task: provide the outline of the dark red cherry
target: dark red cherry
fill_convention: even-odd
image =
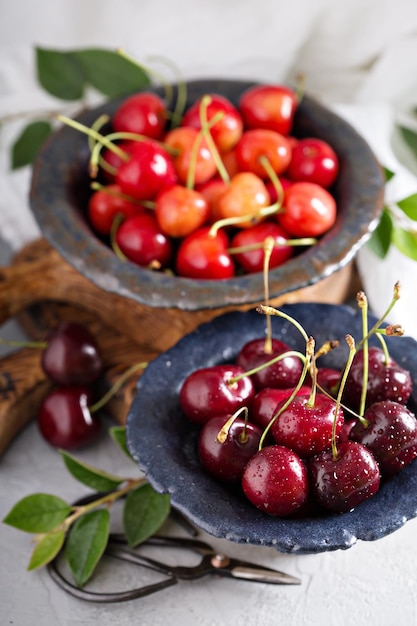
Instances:
[[[97,437],[100,430],[100,423],[96,416],[92,415],[89,408],[92,398],[91,388],[84,387],[58,387],[52,390],[44,399],[39,408],[37,418],[39,429],[43,437],[51,446],[68,450],[80,448],[93,442]]]
[[[365,500],[371,497],[378,491],[380,482],[380,473],[378,464],[370,450],[365,446],[357,442],[346,441],[338,445],[338,458],[334,458],[331,450],[326,450],[311,458],[309,462],[309,478],[313,493],[319,504],[325,508],[335,512],[345,512],[351,510]]]
[[[263,448],[254,455],[248,462],[245,468],[242,479],[242,487],[245,495],[252,504],[262,511],[272,516],[282,517],[292,515],[298,511],[307,501],[309,490],[307,471],[304,463],[293,450],[282,446],[275,445]]]
[[[184,413],[192,422],[202,425],[213,417],[230,417],[241,407],[250,405],[254,395],[253,383],[249,377],[244,376],[237,381],[231,380],[244,374],[244,370],[236,364],[221,364],[195,370],[185,379],[181,387],[179,399],[181,407]]]
[[[42,355],[42,367],[50,379],[61,385],[87,385],[97,380],[102,371],[102,360],[96,340],[86,326],[70,321],[61,323],[48,339],[47,346]]]
[[[294,388],[280,389],[266,387],[260,390],[256,393],[251,406],[250,419],[261,428],[264,430],[276,413],[278,405],[287,400],[288,400]],[[303,384],[297,394],[298,395],[310,394],[311,388]]]
[[[204,468],[217,479],[229,483],[240,481],[245,467],[250,458],[257,452],[262,432],[258,427],[241,419],[236,419],[229,428],[226,439],[222,442],[218,441],[217,436],[225,423],[225,417],[213,417],[203,427],[199,435],[198,448],[199,459]]]
[[[265,387],[282,388],[288,388],[295,387],[299,381],[302,370],[302,362],[297,356],[288,356],[271,365],[265,367],[258,372],[252,375],[255,386],[258,390]],[[242,367],[245,371],[251,370],[290,350],[287,344],[277,339],[272,339],[272,353],[270,354],[265,352],[265,338],[260,338],[252,340],[245,344],[237,356],[236,363]]]
[[[405,406],[397,402],[388,400],[375,403],[365,411],[364,418],[369,425],[365,426],[358,422],[350,432],[350,438],[361,443],[369,448],[373,453],[379,464],[383,476],[387,477],[395,474],[417,457],[417,423],[416,416]]]

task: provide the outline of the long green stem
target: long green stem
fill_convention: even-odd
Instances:
[[[135,364],[129,368],[120,376],[116,382],[101,399],[89,407],[91,413],[97,412],[99,410],[107,403],[131,376],[138,371],[146,368],[148,364],[147,362],[142,362]]]
[[[359,409],[359,415],[363,416],[365,410],[367,391],[369,371],[369,355],[368,332],[368,302],[365,293],[361,291],[357,295],[357,301],[362,313],[362,330],[363,352],[363,373],[362,386]]]

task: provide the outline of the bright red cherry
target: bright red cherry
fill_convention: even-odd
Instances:
[[[39,407],[37,420],[40,431],[43,437],[50,445],[67,450],[80,448],[93,442],[98,436],[100,429],[100,421],[91,413],[89,408],[92,397],[91,390],[86,387],[56,387],[46,396]]]
[[[305,138],[298,141],[297,145],[293,147],[290,162],[287,170],[287,174],[292,181],[307,181],[316,183],[326,188],[330,187],[334,182],[337,176],[339,169],[339,163],[337,155],[333,148],[326,141],[316,138]]]
[[[275,242],[275,246],[271,254],[269,262],[269,270],[281,265],[293,256],[294,247],[285,244],[289,237],[282,227],[275,222],[267,221],[255,225],[249,228],[238,231],[231,241],[231,250],[236,249],[241,251],[237,252],[233,252],[233,257],[242,267],[246,273],[262,272],[264,268],[264,262],[265,254],[263,244],[268,237],[272,237]],[[253,246],[259,246],[254,249]]]
[[[272,516],[284,517],[294,514],[307,502],[309,491],[307,472],[304,462],[291,450],[283,446],[274,445],[263,448],[254,455],[248,462],[245,468],[242,479],[242,486],[244,493],[251,503],[262,511]]]
[[[91,196],[88,203],[88,218],[90,223],[97,232],[105,236],[109,235],[116,216],[120,215],[126,218],[144,212],[144,207],[138,202],[131,201],[123,197],[122,191],[118,185],[111,184],[106,187],[95,191]]]
[[[190,189],[181,185],[174,185],[168,189],[164,190],[157,196],[156,201],[155,215],[162,231],[167,235],[175,238],[184,237],[201,227],[208,221],[209,215],[209,206],[203,195],[194,189]]]
[[[261,161],[261,157],[265,157],[276,174],[281,174],[286,170],[290,162],[291,156],[291,149],[287,138],[281,134],[271,130],[258,128],[246,131],[243,134],[235,149],[237,163],[240,171],[247,171],[252,172],[263,179],[269,179],[268,173]]]
[[[207,120],[212,120],[214,116],[221,114],[221,118],[210,128],[210,132],[217,147],[220,151],[227,151],[232,149],[238,142],[243,132],[243,122],[240,113],[232,103],[225,97],[217,94],[208,94],[210,100],[206,110]],[[193,127],[198,130],[202,128],[201,117],[201,106],[202,98],[199,98],[184,114],[181,125]]]
[[[297,182],[290,186],[285,192],[284,196],[283,211],[277,214],[277,218],[279,222],[286,231],[295,237],[317,237],[328,231],[334,224],[336,220],[337,212],[336,202],[331,194],[324,188],[314,183],[306,182]]]
[[[223,230],[218,230],[216,234],[212,235],[210,231],[210,227],[202,227],[189,235],[182,240],[177,251],[176,262],[176,272],[179,276],[198,279],[225,279],[233,277],[235,272],[233,260],[228,252],[228,240],[227,236]]]
[[[124,193],[138,200],[151,200],[163,189],[171,186],[177,182],[177,178],[173,162],[170,156],[159,144],[152,140],[134,142],[136,143],[129,147],[129,159],[119,166],[116,177],[116,181]]]
[[[173,249],[171,241],[161,230],[154,214],[144,213],[127,219],[119,226],[116,236],[116,242],[123,254],[131,261],[143,267],[165,268],[169,263],[172,257]]]
[[[284,135],[288,135],[292,128],[294,115],[298,104],[296,95],[294,91],[284,86],[278,85],[257,85],[245,91],[240,98],[239,103],[239,109],[244,120],[246,128],[263,128],[275,131]]]
[[[161,98],[156,94],[149,92],[141,92],[126,98],[115,112],[112,118],[112,126],[115,132],[129,132],[144,135],[150,138],[157,139],[161,139],[163,135],[167,117],[165,104]]]

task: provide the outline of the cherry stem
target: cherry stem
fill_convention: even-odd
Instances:
[[[277,201],[279,209],[278,210],[282,207],[283,202],[284,198],[284,193],[282,185],[276,173],[267,157],[263,154],[259,159],[260,164],[262,165],[269,177],[276,191],[277,195]]]
[[[355,342],[352,336],[347,334],[345,338],[349,348],[349,353],[340,382],[336,400],[336,405],[334,411],[334,418],[332,426],[332,451],[333,459],[337,461],[338,455],[336,437],[337,416],[341,405],[341,400],[351,366],[356,352],[355,347]]]
[[[60,114],[56,118],[64,124],[73,128],[85,134],[89,137],[95,140],[112,151],[125,161],[129,159],[129,155],[105,136],[100,133],[92,128],[85,125],[66,116]]]
[[[94,131],[99,132],[105,124],[107,124],[110,120],[110,116],[107,114],[103,114],[97,118],[91,127]],[[99,165],[105,170],[112,174],[116,174],[116,169],[109,164],[101,157],[99,160]],[[92,154],[96,145],[97,145],[97,141],[92,137],[88,135],[88,143],[90,151],[90,154]]]
[[[293,246],[307,246],[314,245],[318,242],[316,238],[310,238],[286,239],[283,237],[279,237],[274,240],[274,247],[278,248],[282,247]],[[228,248],[228,254],[239,254],[256,250],[263,248],[266,240],[251,244],[249,244],[244,246]]]
[[[110,241],[111,247],[117,257],[123,261],[128,261],[128,259],[122,251],[119,246],[116,239],[117,232],[121,224],[124,220],[124,215],[120,212],[115,215],[112,223],[110,231]]]
[[[138,199],[116,190],[111,188],[107,185],[104,185],[96,181],[90,183],[90,188],[95,191],[101,191],[110,195],[111,196],[123,199],[133,204],[150,209],[155,209],[155,202],[151,201],[138,200]]]
[[[269,291],[269,282],[268,278],[271,255],[273,251],[275,242],[273,237],[271,236],[265,238],[264,245],[264,256],[263,273],[264,287],[265,303],[268,307],[270,298]],[[266,334],[264,350],[266,354],[272,354],[272,324],[270,315],[266,315]]]
[[[256,309],[258,313],[277,316],[285,319],[295,326],[299,331],[307,344],[310,338],[308,336],[306,332],[299,322],[295,319],[281,310],[275,308],[270,306],[259,304]]]
[[[303,361],[303,369],[297,384],[290,395],[280,408],[274,415],[263,431],[258,447],[259,451],[263,446],[265,440],[272,426],[278,418],[286,409],[294,399],[302,386],[303,385],[310,366],[312,356],[314,353],[314,339],[310,336],[307,340],[306,349],[306,354],[302,355]]]
[[[367,341],[372,334],[379,332],[383,332],[380,328],[381,325],[386,319],[398,300],[400,299],[401,286],[399,281],[397,281],[394,286],[393,292],[393,296],[391,301],[383,315],[379,318],[372,328],[367,333],[357,345],[357,352],[366,340]],[[402,327],[400,326],[387,327],[393,329],[398,329],[398,333],[393,331],[393,335],[401,336],[404,332],[403,330],[401,334]]]
[[[226,422],[220,430],[216,437],[216,441],[219,443],[224,443],[228,437],[229,431],[234,421],[238,418],[241,413],[244,413],[244,417],[245,427],[243,431],[239,436],[239,440],[242,444],[246,443],[248,439],[246,431],[246,427],[248,422],[248,418],[249,412],[247,407],[243,406],[238,409]]]
[[[207,109],[212,100],[209,95],[205,95],[201,100],[199,112],[200,114],[200,120],[203,134],[205,138],[211,154],[216,164],[217,169],[222,180],[227,184],[231,181],[228,173],[220,156],[219,152],[211,134],[210,129],[214,124],[209,125],[207,117]],[[212,120],[216,119],[216,123],[221,120],[224,115],[220,112],[213,117]]]
[[[165,77],[154,70],[142,64],[136,59],[121,48],[117,48],[116,51],[119,55],[143,71],[147,74],[156,78],[160,82],[164,89],[166,102],[169,103],[173,100],[173,90],[171,85],[165,81]]]
[[[287,357],[294,356],[299,357],[302,362],[304,363],[306,356],[302,353],[294,350],[290,350],[276,356],[262,364],[243,373],[233,377],[228,380],[228,385],[232,385],[239,381],[245,377],[255,374],[269,366],[274,364],[282,360]]]
[[[174,124],[177,125],[180,123],[183,116],[186,105],[187,97],[187,85],[183,78],[182,74],[177,66],[169,59],[163,56],[157,55],[153,55],[148,58],[152,61],[162,62],[171,69],[176,79],[177,87],[177,94],[175,106],[171,118]]]
[[[359,415],[363,416],[365,409],[367,390],[369,370],[369,359],[368,328],[368,303],[367,298],[364,292],[360,291],[357,295],[357,302],[362,314],[362,327],[363,367],[363,377],[362,386],[359,409]]]
[[[268,216],[276,213],[278,208],[278,204],[276,203],[267,207],[264,207],[257,211],[253,213],[240,216],[225,218],[219,220],[214,223],[211,227],[209,231],[209,236],[214,237],[217,235],[218,230],[224,227],[231,226],[238,226],[241,224],[249,222],[257,223],[261,219]]]
[[[390,356],[388,348],[386,342],[384,338],[381,334],[377,333],[376,336],[379,341],[381,345],[382,350],[384,354],[384,364],[388,366]]]
[[[148,364],[147,362],[140,362],[128,368],[118,379],[114,384],[102,398],[95,403],[89,407],[91,413],[94,413],[100,410],[120,389],[129,378],[138,371],[146,368]]]
[[[35,341],[13,340],[6,339],[0,337],[0,344],[12,347],[24,348],[45,349],[49,346],[47,342]]]
[[[195,182],[195,175],[198,153],[198,151],[204,138],[207,144],[207,134],[211,137],[209,129],[218,122],[220,118],[219,115],[215,115],[210,121],[206,123],[206,128],[204,131],[203,127],[198,133],[193,144],[191,153],[190,158],[190,162],[188,171],[187,175],[186,186],[189,189],[193,189]]]

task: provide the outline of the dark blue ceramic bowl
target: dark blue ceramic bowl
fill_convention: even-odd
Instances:
[[[189,423],[180,410],[178,394],[185,377],[197,368],[223,362],[233,361],[242,345],[253,338],[264,336],[266,318],[254,311],[226,313],[201,326],[151,363],[140,379],[137,394],[128,417],[127,436],[130,451],[157,491],[171,493],[172,504],[200,528],[216,537],[229,539],[235,542],[271,546],[282,552],[305,554],[350,548],[357,540],[376,540],[398,529],[409,519],[417,516],[417,463],[413,463],[390,481],[384,484],[376,495],[350,512],[341,514],[328,514],[323,517],[299,519],[272,518],[259,511],[241,496],[233,493],[206,473],[199,464],[197,453],[198,430]],[[323,366],[342,367],[348,354],[344,338],[347,331],[356,339],[361,337],[361,314],[350,307],[322,304],[301,303],[283,306],[282,310],[294,317],[302,324],[308,334],[314,337],[318,346],[328,339],[340,339],[340,346],[320,361]],[[409,405],[413,411],[417,405],[417,343],[411,337],[388,339],[389,351],[397,361],[411,371],[415,388]],[[304,343],[298,331],[287,321],[273,316],[273,335],[297,349],[304,350]],[[370,315],[370,323],[376,321]]]
[[[86,136],[68,127],[62,127],[49,138],[38,155],[33,172],[30,194],[30,206],[44,236],[72,266],[105,291],[128,297],[142,305],[191,311],[206,309],[219,309],[261,302],[264,296],[262,274],[245,275],[222,281],[214,280],[194,280],[151,271],[120,259],[110,248],[93,233],[87,222],[85,212],[89,192],[88,165],[89,151]],[[334,190],[338,205],[338,216],[334,227],[321,238],[320,242],[270,272],[269,283],[271,299],[316,284],[348,264],[370,235],[377,223],[383,206],[384,180],[381,168],[367,143],[349,124],[320,103],[305,95],[300,104],[294,122],[294,134],[299,137],[316,136],[329,142],[337,152],[340,162],[340,172]],[[200,80],[187,83],[188,105],[207,93],[220,93],[237,105],[240,96],[253,82],[226,80]],[[89,126],[103,113],[112,115],[122,101],[117,100],[79,115],[79,121]]]

